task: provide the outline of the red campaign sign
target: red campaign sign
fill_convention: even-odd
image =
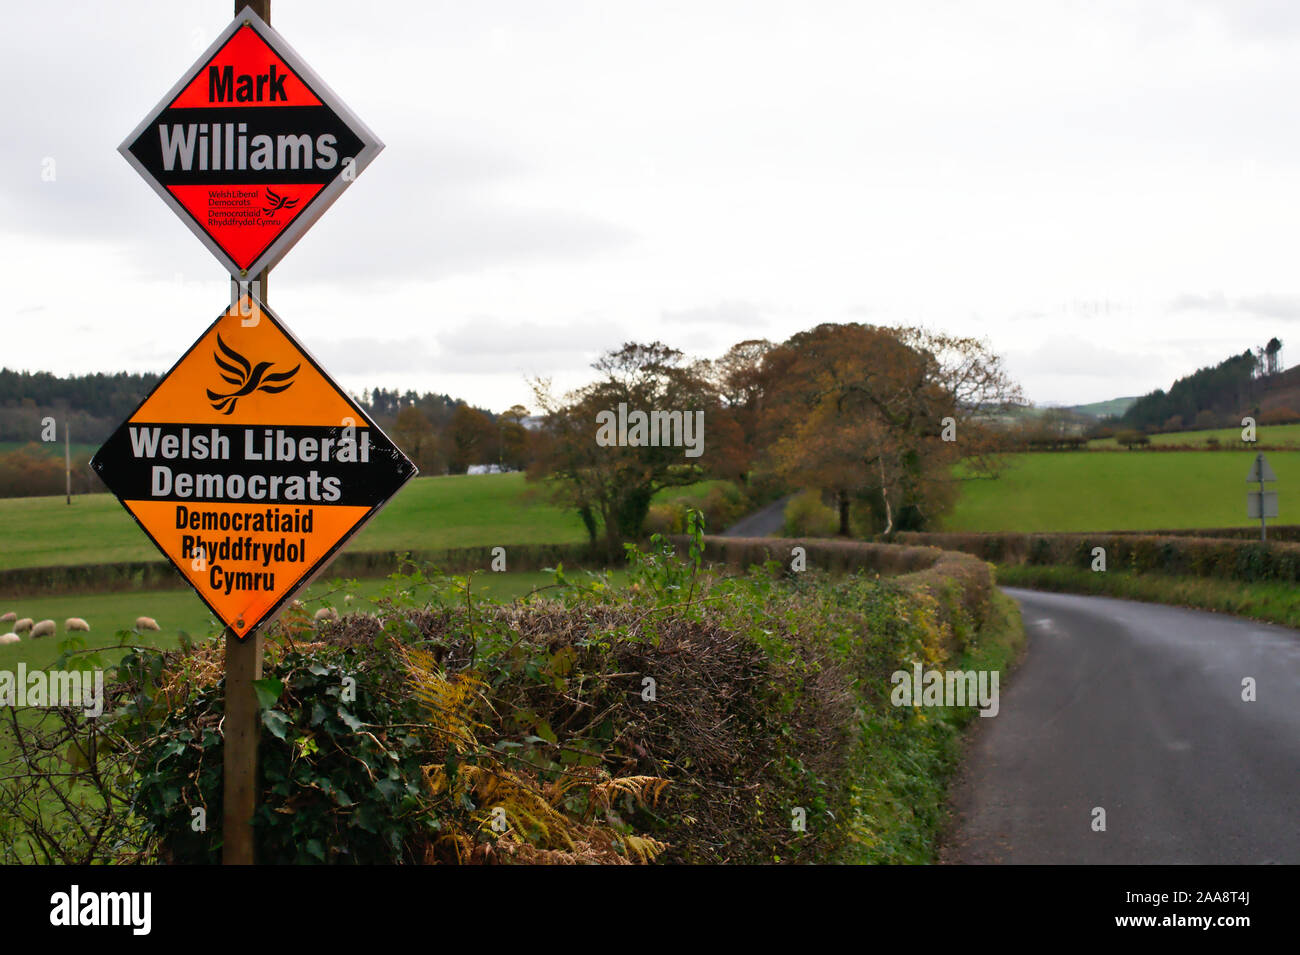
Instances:
[[[384,146],[285,42],[251,10],[244,9],[118,149],[236,278],[250,278],[276,263]]]

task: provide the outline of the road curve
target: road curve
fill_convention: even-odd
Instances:
[[[1002,692],[998,716],[979,719],[951,794],[953,815],[940,859],[952,863],[1215,864],[1300,863],[1300,631],[1206,612],[1106,598],[1005,589],[1021,606],[1029,641],[1026,659]],[[1242,701],[1242,680],[1256,680],[1256,702]],[[1094,806],[1105,809],[1106,831],[1093,831]]]
[[[756,511],[752,512],[721,532],[718,536],[729,537],[762,537],[780,534],[784,527],[784,508],[793,495],[788,495],[763,507]]]

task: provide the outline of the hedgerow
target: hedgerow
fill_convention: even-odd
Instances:
[[[473,595],[473,579],[408,564],[373,612],[314,623],[304,607],[268,633],[263,678],[256,686],[261,707],[259,807],[254,822],[258,861],[287,863],[676,862],[924,861],[938,827],[936,798],[959,721],[937,723],[911,709],[889,706],[890,674],[916,661],[936,666],[959,659],[978,642],[986,622],[991,583],[987,564],[929,549],[863,545],[880,561],[911,572],[893,580],[864,569],[791,573],[774,558],[713,570],[704,563],[718,539],[704,539],[694,518],[693,534],[677,542],[656,536],[647,550],[628,545],[628,586],[614,589],[605,576],[554,569],[554,587],[507,605],[481,603]],[[219,641],[172,651],[132,650],[115,673],[112,716],[91,729],[90,768],[120,790],[111,824],[132,835],[132,860],[213,863],[220,859],[223,680]],[[853,563],[837,546],[811,545],[824,566]],[[910,806],[908,792],[920,784],[929,793],[924,805]],[[111,838],[90,862],[117,859]],[[113,760],[113,774],[100,773],[99,759]],[[934,777],[910,780],[905,766]],[[197,809],[210,824],[196,827]]]
[[[926,533],[897,535],[900,542],[916,545],[926,544],[964,552],[1002,564],[1038,566],[1064,566],[1088,569],[1094,559],[1093,548],[1104,547],[1108,567],[1139,572],[1221,578],[1247,582],[1300,581],[1300,544],[1291,540],[1262,542],[1257,540],[1129,533],[1077,534]]]

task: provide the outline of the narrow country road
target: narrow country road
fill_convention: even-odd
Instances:
[[[1204,612],[1113,599],[1006,589],[1021,605],[1029,641],[1026,659],[1002,693],[999,715],[979,720],[952,795],[953,820],[941,859],[953,863],[1300,863],[1300,631]],[[1247,676],[1255,680],[1257,701],[1243,702],[1241,685]],[[1093,830],[1094,807],[1105,809],[1105,831]]]
[[[788,495],[746,516],[719,534],[724,537],[763,537],[779,534],[784,526],[784,508],[793,495]]]

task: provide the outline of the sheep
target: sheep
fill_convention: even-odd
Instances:
[[[323,621],[338,621],[338,612],[333,607],[322,607],[316,611],[313,618],[315,622],[319,623]]]
[[[0,645],[15,644],[21,642],[21,639],[18,634],[10,632],[11,633],[0,634]]]
[[[65,630],[70,632],[75,631],[79,631],[90,632],[90,625],[84,619],[74,617],[75,618],[68,618],[65,622]]]
[[[13,632],[20,634],[31,630],[34,624],[33,618],[23,618],[16,621],[13,626]]]
[[[160,631],[160,627],[154,619],[149,617],[141,616],[136,619],[134,627],[138,630]]]
[[[54,636],[57,632],[57,628],[55,622],[51,619],[46,619],[35,624],[31,629],[30,638],[35,639],[47,636]]]
[[[0,624],[11,623],[15,622],[17,619],[16,613],[12,612],[8,612],[0,616]]]

